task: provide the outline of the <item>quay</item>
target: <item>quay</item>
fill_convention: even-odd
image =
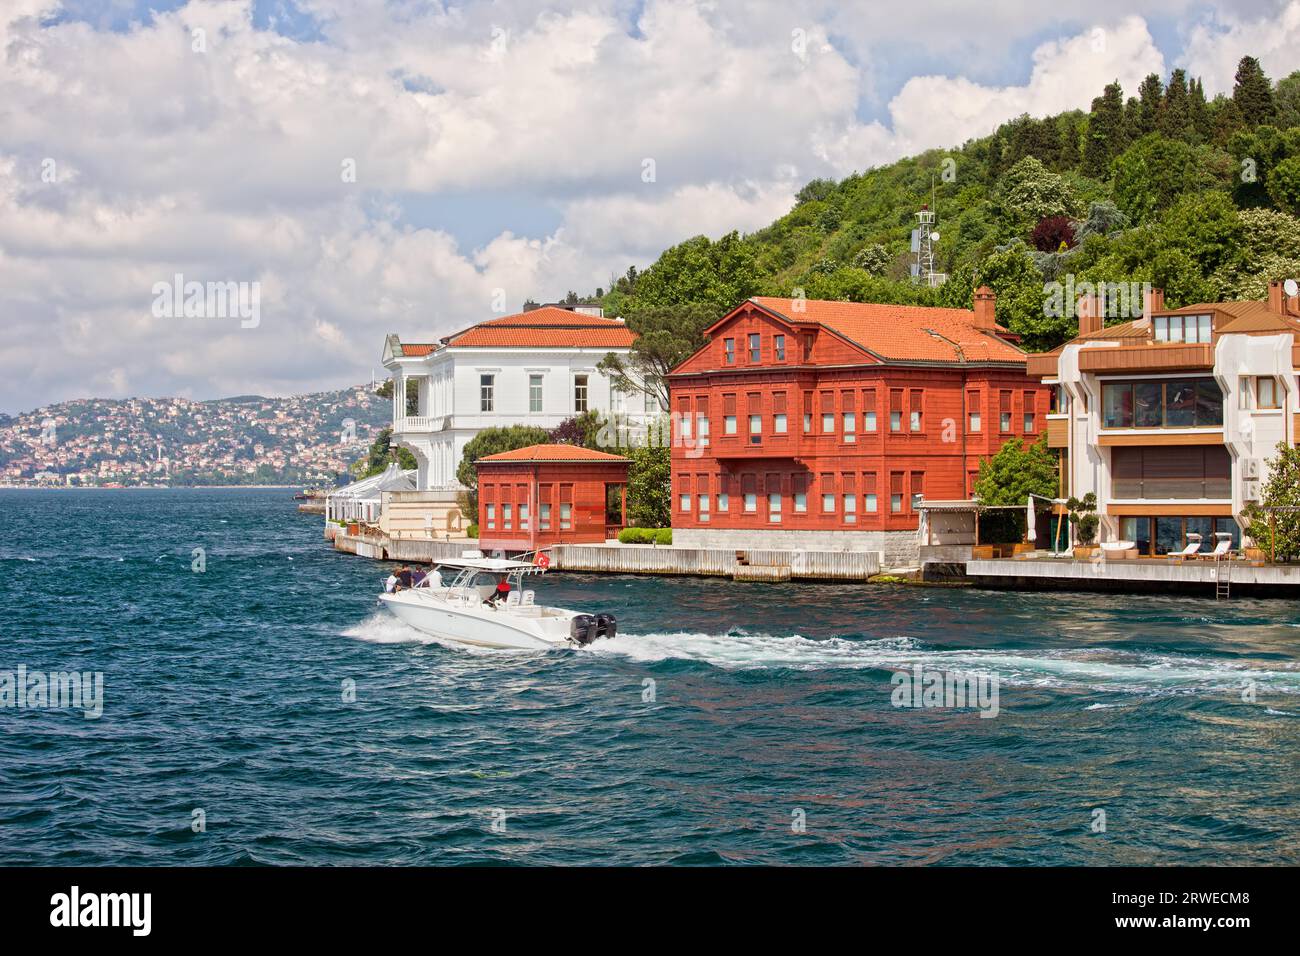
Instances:
[[[807,580],[812,581],[865,581],[882,571],[879,551],[821,551],[695,548],[675,546],[634,545],[608,542],[597,544],[559,544],[548,549],[551,570],[577,572],[731,577],[736,580],[767,581]],[[460,556],[465,549],[479,548],[479,542],[469,538],[438,540],[369,534],[350,535],[337,528],[326,527],[326,534],[337,550],[379,560],[427,563]]]

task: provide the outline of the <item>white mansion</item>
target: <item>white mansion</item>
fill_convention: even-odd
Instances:
[[[658,401],[643,394],[627,395],[618,391],[596,365],[610,352],[626,354],[636,335],[619,319],[605,318],[596,308],[544,306],[527,312],[491,319],[433,343],[402,343],[396,334],[387,335],[382,359],[393,380],[393,441],[412,451],[418,464],[417,487],[420,491],[459,491],[455,475],[466,444],[481,430],[493,426],[527,425],[551,429],[589,409],[624,416],[634,429],[659,414]],[[418,383],[418,407],[408,415],[406,382],[413,379]]]

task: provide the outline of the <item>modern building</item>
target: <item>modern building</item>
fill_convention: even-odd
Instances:
[[[619,392],[597,366],[608,353],[627,354],[636,335],[619,319],[606,318],[595,308],[546,306],[521,313],[492,319],[429,343],[404,343],[393,333],[386,338],[382,362],[393,378],[393,442],[412,451],[417,463],[417,495],[403,495],[407,509],[427,508],[432,526],[440,531],[454,525],[457,494],[463,490],[455,477],[467,443],[483,429],[495,426],[526,425],[550,429],[591,409],[618,418],[632,436],[662,412],[658,401],[640,392],[630,395]],[[415,407],[408,407],[406,384],[417,382]]]
[[[556,544],[599,543],[615,536],[626,525],[628,458],[572,445],[542,444],[482,457],[477,461],[479,538],[481,548],[529,552]]]
[[[1295,443],[1300,423],[1296,368],[1300,365],[1300,302],[1275,281],[1266,300],[1201,303],[1175,309],[1166,308],[1160,289],[1147,296],[1141,318],[1103,327],[1103,304],[1094,298],[1080,300],[1080,335],[1052,352],[1030,356],[1029,373],[1055,391],[1047,423],[1049,445],[1060,452],[1062,497],[1096,494],[1101,522],[1099,541],[1132,541],[1142,555],[1164,554],[1184,548],[1188,532],[1201,534],[1207,545],[1215,533],[1228,532],[1240,544],[1241,512],[1258,497],[1278,442]]]
[[[981,461],[1011,438],[1037,439],[1043,428],[1049,390],[1026,376],[1026,357],[1015,336],[994,322],[994,293],[980,287],[972,310],[772,298],[750,298],[707,330],[708,343],[669,375],[675,433],[672,452],[674,543],[693,546],[881,551],[889,567],[916,561],[919,499],[958,499],[970,497]]]

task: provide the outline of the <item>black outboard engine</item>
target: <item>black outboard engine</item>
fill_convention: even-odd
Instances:
[[[597,629],[598,636],[609,639],[615,638],[617,632],[617,622],[615,616],[610,613],[601,613],[596,615]]]
[[[598,623],[595,617],[585,614],[580,614],[571,619],[570,630],[570,638],[576,643],[584,646],[589,644],[597,638]]]

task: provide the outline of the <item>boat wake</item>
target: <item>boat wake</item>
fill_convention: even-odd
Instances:
[[[436,639],[415,629],[386,613],[377,612],[364,620],[342,632],[343,636],[378,644],[394,644],[413,643],[426,644],[437,643]]]
[[[1300,696],[1300,663],[1250,663],[1177,654],[1148,653],[1104,648],[1024,650],[1016,649],[935,650],[907,637],[879,640],[836,638],[814,640],[799,636],[778,636],[734,631],[726,634],[662,633],[641,635],[621,634],[611,641],[601,641],[583,649],[583,653],[623,656],[637,661],[655,662],[673,659],[695,661],[730,670],[784,669],[801,670],[856,669],[895,671],[921,666],[928,669],[988,675],[1009,686],[1086,689],[1095,691],[1142,694],[1216,692],[1239,693],[1250,684],[1261,694]]]

